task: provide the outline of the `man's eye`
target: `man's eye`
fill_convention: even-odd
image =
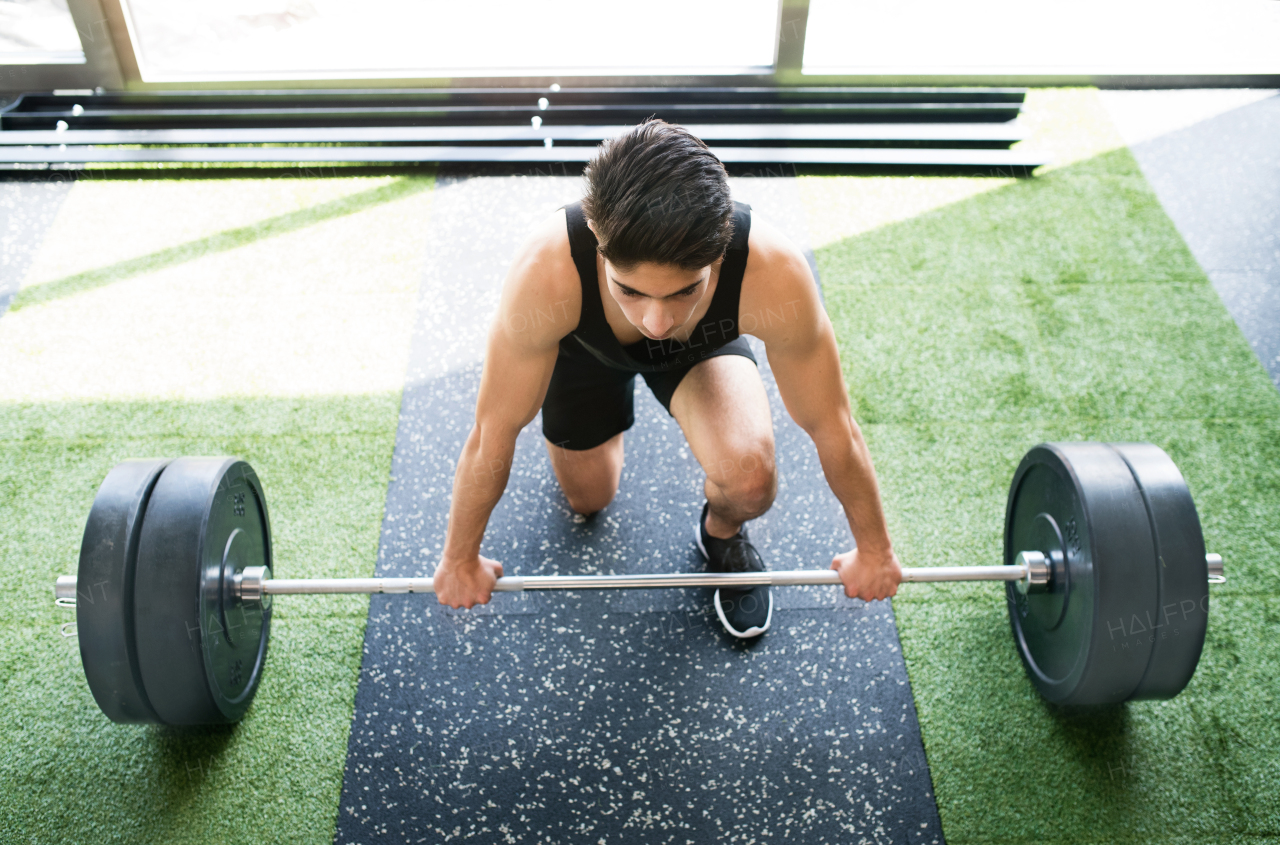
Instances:
[[[634,291],[623,288],[622,292],[626,297],[631,298],[638,298],[642,295]]]

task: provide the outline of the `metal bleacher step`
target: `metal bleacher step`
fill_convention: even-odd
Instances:
[[[28,94],[0,110],[0,166],[25,167],[117,162],[582,162],[588,160],[596,144],[653,115],[682,124],[709,143],[724,162],[862,165],[1034,167],[1045,162],[1043,157],[1007,148],[1026,137],[1017,120],[1024,96],[1022,89],[787,87],[769,88],[593,88],[550,90],[544,88],[257,91],[194,91]]]
[[[53,147],[0,147],[0,163],[39,164],[117,162],[359,162],[363,163],[448,162],[563,163],[589,161],[596,149],[588,146],[284,146],[262,147],[236,146],[208,147],[187,146],[136,148],[79,146]],[[784,163],[801,164],[894,165],[1034,168],[1046,163],[1046,157],[1009,150],[845,147],[718,147],[713,145],[709,148],[725,163],[741,164]]]
[[[0,132],[0,145],[158,144],[163,145],[318,143],[476,143],[514,142],[541,144],[548,138],[555,142],[596,142],[622,134],[629,125],[600,125],[486,126],[257,128],[211,129],[140,129],[15,130]],[[685,124],[688,130],[706,142],[778,141],[828,143],[863,141],[906,141],[1010,144],[1025,139],[1025,129],[1015,121],[1004,123],[891,123]]]

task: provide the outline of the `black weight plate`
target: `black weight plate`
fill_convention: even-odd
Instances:
[[[1116,451],[1101,443],[1045,443],[1030,449],[1014,475],[1006,511],[1005,562],[1011,565],[1020,551],[1044,552],[1054,566],[1050,591],[1023,595],[1011,582],[1007,590],[1011,623],[1017,647],[1031,680],[1047,700],[1068,706],[1116,703],[1127,699],[1142,680],[1151,652],[1151,642],[1129,642],[1119,635],[1121,621],[1154,608],[1156,589],[1154,570],[1155,550],[1143,498],[1129,469]]]
[[[1145,443],[1117,443],[1112,445],[1129,466],[1143,495],[1156,545],[1157,600],[1154,606],[1146,615],[1128,620],[1125,635],[1130,639],[1146,639],[1152,644],[1152,653],[1144,677],[1131,697],[1135,699],[1168,699],[1179,693],[1191,679],[1199,660],[1205,637],[1209,607],[1204,539],[1194,502],[1182,474],[1169,456],[1156,445]]]
[[[270,618],[270,604],[234,602],[226,579],[247,566],[271,566],[270,533],[264,494],[251,466],[232,458],[181,458],[168,465],[157,483],[142,527],[135,584],[135,607],[139,661],[146,691],[159,718],[168,725],[231,723],[243,718],[258,687],[266,655]]]
[[[98,490],[86,524],[78,566],[76,607],[77,635],[85,674],[91,691],[101,710],[113,721],[123,723],[146,723],[159,721],[145,693],[135,649],[133,591],[139,534],[147,504],[154,486],[167,460],[140,459],[123,461],[110,471]]]

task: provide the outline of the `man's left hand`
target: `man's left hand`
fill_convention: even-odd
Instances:
[[[895,595],[902,580],[902,569],[892,549],[883,553],[863,552],[856,548],[849,552],[838,555],[832,559],[831,569],[838,571],[847,597],[867,601],[880,600]]]

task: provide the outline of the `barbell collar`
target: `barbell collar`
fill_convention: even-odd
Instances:
[[[67,575],[57,577],[55,584],[55,600],[61,602],[70,601],[74,602],[76,598],[77,586],[77,576]]]
[[[1226,579],[1223,557],[1218,554],[1211,553],[1206,555],[1206,559],[1208,574],[1209,583],[1225,583]]]
[[[245,568],[233,576],[232,595],[243,601],[262,601],[266,594],[265,585],[271,578],[271,569],[267,566],[252,566]]]
[[[1026,575],[1017,581],[1016,587],[1019,592],[1024,594],[1048,591],[1051,587],[1052,571],[1049,560],[1044,553],[1036,551],[1023,551],[1017,555],[1014,565],[1025,568]]]

